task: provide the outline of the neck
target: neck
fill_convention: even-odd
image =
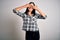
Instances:
[[[28,15],[32,16],[32,13],[30,12],[28,12]]]
[[[31,12],[27,12],[30,14],[31,14]]]

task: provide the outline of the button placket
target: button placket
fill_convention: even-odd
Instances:
[[[32,17],[32,22],[35,22],[36,21],[35,17]]]

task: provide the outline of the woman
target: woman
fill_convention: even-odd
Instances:
[[[46,19],[47,15],[46,15],[41,11],[42,10],[38,8],[34,3],[35,2],[31,2],[27,4],[13,9],[13,12],[23,18],[23,28],[22,29],[26,31],[26,38],[24,39],[29,40],[39,40],[40,39],[39,28],[37,26],[37,19]],[[27,8],[25,12],[23,13],[22,13],[18,11],[24,8]],[[39,13],[38,15],[35,11],[38,11]]]

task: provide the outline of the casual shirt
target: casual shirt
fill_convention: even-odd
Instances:
[[[26,31],[38,31],[39,29],[37,23],[37,19],[46,19],[47,15],[44,17],[41,15],[36,13],[36,15],[34,16],[30,16],[24,13],[22,13],[14,9],[13,8],[13,12],[23,18],[23,25],[22,29]]]

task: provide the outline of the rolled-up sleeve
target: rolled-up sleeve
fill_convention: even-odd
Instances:
[[[17,14],[18,16],[23,17],[24,15],[22,14],[25,14],[18,11],[15,9],[13,9],[13,13]]]
[[[43,16],[37,13],[36,12],[37,19],[46,19],[47,17],[47,15]]]

